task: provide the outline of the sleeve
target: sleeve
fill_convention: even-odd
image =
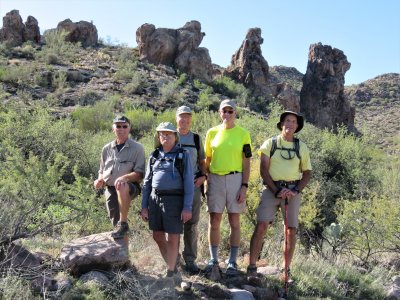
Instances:
[[[149,199],[151,192],[152,187],[152,183],[150,171],[150,164],[151,158],[153,154],[152,152],[148,161],[145,177],[143,182],[142,195],[142,202],[141,207],[144,208],[148,208]]]
[[[270,153],[272,145],[272,139],[268,139],[262,144],[260,148],[257,152],[260,157],[262,155],[260,154],[264,154],[269,157],[270,157]]]
[[[205,153],[206,157],[210,157],[212,156],[211,141],[211,129],[207,131],[205,142]]]
[[[192,166],[190,155],[185,150],[184,155],[184,174],[183,178],[184,196],[183,210],[190,211],[192,210],[192,205],[194,193],[194,180]]]
[[[301,142],[300,146],[301,164],[301,171],[312,170],[310,155],[310,154],[309,150],[305,143]]]
[[[101,155],[100,160],[99,172],[98,170],[99,175],[102,174],[103,174],[104,167],[105,161],[105,153],[106,155],[105,146],[104,148],[103,146]]]

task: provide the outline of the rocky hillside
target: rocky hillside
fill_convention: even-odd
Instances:
[[[378,145],[389,153],[396,154],[400,153],[400,74],[396,73],[390,73],[381,75],[357,85],[353,85],[345,87],[345,94],[356,110],[355,121],[355,125],[358,130],[365,134],[373,135]]]

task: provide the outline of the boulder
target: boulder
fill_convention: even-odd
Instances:
[[[96,46],[98,42],[98,34],[96,26],[92,23],[87,21],[73,22],[69,19],[67,19],[57,24],[57,30],[64,30],[68,32],[68,34],[64,40],[75,43],[80,42],[83,47],[87,47]]]
[[[26,24],[24,24],[18,10],[12,10],[6,14],[3,18],[3,26],[0,30],[0,42],[6,42],[14,47],[22,45],[26,41],[40,42],[40,32],[37,20],[33,16],[28,16]]]
[[[29,268],[34,269],[32,268],[37,268],[41,266],[42,261],[36,254],[32,253],[22,246],[12,243],[4,250],[0,250],[0,268],[22,268],[24,269]]]
[[[247,33],[245,39],[240,47],[232,57],[231,64],[223,73],[223,75],[230,77],[235,80],[242,83],[253,92],[252,93],[255,97],[264,96],[267,92],[267,88],[269,68],[267,61],[263,57],[261,49],[261,44],[263,43],[263,39],[261,36],[261,28],[250,28]]]
[[[151,24],[144,24],[137,29],[136,34],[136,39],[138,46],[140,60],[159,65],[161,64],[177,68],[181,71],[207,82],[211,82],[213,73],[212,63],[207,49],[199,46],[205,34],[201,32],[201,24],[197,21],[189,21],[182,27],[178,29],[156,28]]]
[[[392,278],[392,283],[388,291],[385,299],[390,300],[399,300],[400,298],[400,276],[395,276],[393,277]]]
[[[122,239],[114,240],[111,236],[111,232],[104,232],[106,233],[95,234],[83,237],[73,240],[68,244],[64,246],[61,250],[60,258],[66,270],[73,274],[80,274],[85,273],[94,269],[101,270],[110,270],[114,268],[122,268],[129,265],[128,240],[126,239]]]
[[[320,43],[310,45],[307,70],[303,78],[303,84],[300,96],[300,104],[301,110],[307,120],[318,127],[336,130],[339,125],[343,124],[347,126],[350,130],[354,130],[354,124],[355,110],[346,99],[344,96],[344,80],[345,73],[349,70],[351,65],[342,51],[327,45],[323,45]]]

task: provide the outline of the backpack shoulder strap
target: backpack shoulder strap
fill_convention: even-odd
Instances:
[[[195,149],[196,147],[197,152],[199,152],[200,148],[200,137],[197,133],[193,133],[194,137]]]
[[[299,159],[301,159],[300,150],[300,142],[298,138],[294,138],[294,147],[296,154]]]
[[[273,136],[272,139],[272,143],[270,153],[270,158],[272,158],[272,157],[275,152],[277,148],[277,136]]]
[[[152,153],[150,159],[150,178],[154,177],[153,176],[153,168],[154,164],[157,159],[159,155],[159,150],[157,147]]]
[[[183,160],[185,152],[186,152],[184,148],[180,147],[179,147],[177,151],[177,153],[175,159],[175,166],[178,170],[180,174],[182,180],[183,182],[184,174],[184,165]]]

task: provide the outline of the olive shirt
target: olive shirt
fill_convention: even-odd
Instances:
[[[293,181],[300,180],[302,176],[302,172],[308,170],[312,170],[310,158],[310,154],[308,148],[305,143],[299,140],[300,155],[301,159],[298,158],[294,151],[291,151],[292,159],[285,159],[285,157],[288,158],[288,151],[284,150],[276,149],[270,161],[269,173],[273,181]],[[263,143],[258,152],[261,157],[262,153],[269,157],[272,145],[272,137]],[[294,149],[294,143],[286,141],[279,135],[277,138],[277,148],[282,148]]]
[[[249,132],[245,129],[237,125],[236,124],[233,128],[225,129],[223,123],[208,130],[205,142],[205,148],[206,156],[211,158],[210,169],[210,173],[221,175],[226,175],[233,171],[238,172],[243,172],[243,146],[248,144],[251,148],[251,140]]]
[[[134,172],[145,174],[145,154],[143,146],[139,143],[131,139],[127,139],[124,145],[120,151],[118,151],[116,142],[115,140],[105,145],[102,150],[99,173],[101,175],[107,186],[114,186],[115,180],[121,176]]]

